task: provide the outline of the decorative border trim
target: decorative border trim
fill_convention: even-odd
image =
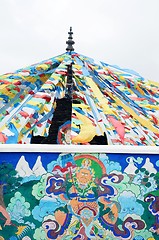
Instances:
[[[61,152],[80,153],[127,153],[146,154],[159,154],[159,147],[157,146],[136,146],[116,145],[57,145],[59,144],[55,145],[30,144],[26,145],[22,144],[3,144],[5,145],[0,145],[0,152],[56,152],[63,153]]]

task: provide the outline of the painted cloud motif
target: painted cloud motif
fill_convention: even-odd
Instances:
[[[119,218],[123,220],[127,216],[125,215],[134,214],[141,216],[142,216],[142,215],[144,211],[144,209],[141,204],[138,203],[135,194],[130,191],[126,191],[122,192],[118,198],[119,204],[120,202],[121,210],[119,213]]]
[[[64,205],[59,199],[55,199],[51,200],[52,199],[45,200],[47,199],[41,199],[39,205],[35,207],[32,211],[32,212],[34,219],[39,220],[37,221],[42,222],[44,217],[47,215],[52,214],[52,216],[56,208],[60,207]]]

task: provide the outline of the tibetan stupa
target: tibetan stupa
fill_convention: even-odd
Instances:
[[[91,144],[104,145],[134,145],[159,146],[159,83],[150,81],[144,78],[134,71],[103,62],[97,63],[91,58],[78,53],[74,51],[74,45],[72,28],[70,28],[67,44],[66,52],[49,59],[18,70],[13,73],[4,74],[0,76],[0,144],[60,144],[87,145]]]

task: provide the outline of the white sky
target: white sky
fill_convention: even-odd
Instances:
[[[80,53],[98,60],[111,64],[118,65],[121,67],[133,69],[139,73],[144,77],[159,82],[159,0],[68,0],[0,0],[0,74],[12,71],[55,56],[64,53],[66,48],[66,42],[68,35],[69,27],[72,26],[74,34],[74,41],[76,42],[74,46],[76,52]]]

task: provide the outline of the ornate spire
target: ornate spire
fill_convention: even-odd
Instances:
[[[66,51],[70,52],[73,51],[74,51],[73,45],[75,42],[73,40],[73,36],[72,38],[73,32],[72,31],[72,27],[70,27],[70,32],[67,33],[69,34],[68,41],[66,41],[66,45],[67,43],[68,45],[66,49]]]

